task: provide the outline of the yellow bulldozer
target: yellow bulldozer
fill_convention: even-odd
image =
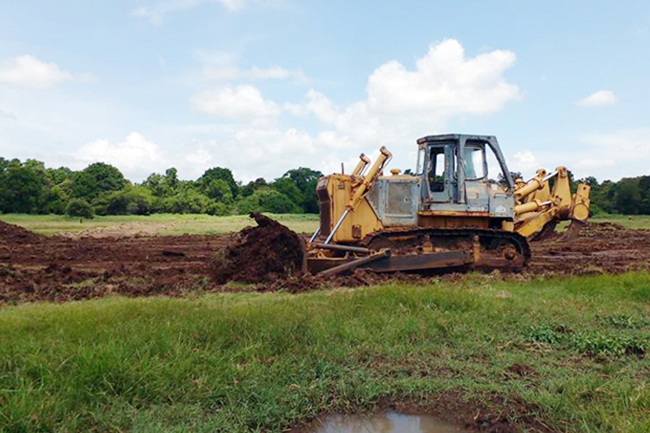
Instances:
[[[521,270],[530,259],[529,240],[552,232],[558,221],[569,220],[584,222],[589,216],[589,185],[579,184],[576,193],[571,192],[569,174],[566,168],[558,167],[552,174],[540,169],[531,180],[513,179],[495,136],[448,134],[422,137],[418,141],[418,162],[415,172],[402,173],[399,169],[390,170],[390,175],[383,174],[393,155],[383,146],[374,164],[362,153],[359,163],[350,174],[331,174],[320,179],[316,190],[320,206],[320,225],[306,243],[304,269],[314,274],[336,274],[358,268],[367,268],[379,272],[442,270],[458,268]],[[488,167],[488,155],[497,161],[498,167]]]

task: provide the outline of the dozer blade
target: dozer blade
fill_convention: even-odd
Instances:
[[[396,272],[419,271],[447,269],[459,268],[470,265],[473,261],[472,257],[465,253],[449,251],[451,252],[446,252],[426,253],[410,255],[403,255],[399,256],[393,255],[382,260],[370,264],[368,268],[376,272]]]
[[[338,274],[360,268],[382,273],[391,272],[401,272],[435,270],[460,268],[469,265],[473,262],[472,257],[463,252],[441,252],[401,255],[385,254],[391,250],[381,250],[364,257],[348,259],[318,258],[308,258],[308,267],[311,273],[325,276]]]

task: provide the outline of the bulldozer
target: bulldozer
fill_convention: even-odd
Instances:
[[[576,192],[572,194],[569,171],[563,166],[550,173],[540,169],[531,180],[513,179],[495,136],[448,134],[427,136],[417,140],[418,152],[416,170],[404,172],[393,168],[389,174],[383,174],[393,155],[383,146],[374,164],[363,153],[353,172],[332,174],[319,179],[316,190],[320,208],[320,225],[305,244],[303,270],[315,274],[331,275],[365,267],[377,272],[417,272],[455,269],[522,270],[531,258],[529,240],[550,235],[559,221],[585,222],[589,216],[589,184],[579,184]],[[496,166],[489,166],[488,157],[496,161]]]

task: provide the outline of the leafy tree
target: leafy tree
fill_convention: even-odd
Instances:
[[[247,197],[253,194],[257,189],[269,186],[264,178],[259,178],[254,181],[249,182],[247,185],[241,188],[241,195],[245,197]]]
[[[45,213],[65,214],[67,206],[72,196],[72,189],[73,183],[71,179],[66,179],[61,182],[53,186],[52,187],[49,192]]]
[[[258,211],[276,213],[300,213],[300,207],[294,203],[285,195],[271,188],[265,187],[257,189],[252,195],[241,199],[236,206],[237,213],[242,214]]]
[[[43,213],[46,205],[49,189],[49,184],[43,164],[35,160],[28,160],[23,164],[17,159],[10,161],[2,160],[1,166],[4,168],[0,174],[0,210],[4,213]]]
[[[116,168],[110,165],[102,163],[94,163],[85,168],[84,170],[75,174],[74,181],[73,195],[77,198],[84,198],[91,201],[97,198],[100,194],[108,192],[121,190],[127,183],[121,172]]]
[[[206,194],[206,195],[212,199],[225,204],[232,204],[234,200],[233,196],[232,191],[229,185],[226,180],[220,179],[213,179],[207,183],[203,183],[202,189]]]
[[[148,188],[141,186],[128,186],[122,190],[105,193],[97,198],[93,204],[98,215],[125,215],[129,214],[142,215],[148,215],[152,212],[154,199],[153,195]]]
[[[207,206],[205,212],[210,215],[222,216],[231,215],[232,213],[232,206],[228,205],[224,203],[212,200]]]
[[[210,190],[210,186],[214,184],[214,182],[219,180],[224,182],[230,190],[232,197],[236,198],[239,191],[239,187],[233,176],[233,175],[230,169],[218,167],[207,169],[204,173],[197,181],[197,183],[206,193]]]
[[[163,202],[163,212],[184,214],[188,213],[193,214],[197,214],[206,213],[212,202],[207,196],[193,189],[185,189],[170,197],[165,198]]]
[[[638,214],[641,207],[641,194],[638,185],[638,180],[636,179],[625,178],[618,182],[616,189],[615,202],[617,211],[624,214]]]
[[[94,217],[94,212],[92,207],[86,200],[82,199],[72,199],[68,204],[66,210],[66,215],[70,217],[78,217],[90,219]]]
[[[270,185],[273,189],[283,194],[291,200],[295,204],[299,206],[304,202],[304,197],[302,192],[295,184],[291,179],[285,177],[278,179]]]
[[[316,191],[317,182],[323,175],[320,171],[316,171],[308,168],[301,167],[297,169],[290,170],[284,174],[283,178],[289,178],[301,192],[303,197],[299,204],[305,213],[319,213],[319,206]]]

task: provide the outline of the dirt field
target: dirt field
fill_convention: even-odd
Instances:
[[[161,294],[168,295],[183,295],[199,291],[237,290],[237,285],[221,286],[211,278],[211,263],[215,254],[233,241],[234,235],[130,236],[112,237],[101,231],[101,236],[70,237],[60,236],[46,237],[34,234],[20,227],[0,222],[0,303],[16,303],[42,300],[61,301],[99,297],[114,293],[136,296]],[[559,234],[550,240],[532,243],[533,257],[523,276],[569,274],[619,273],[631,270],[650,270],[650,231],[628,229],[612,223],[590,223],[569,240]],[[419,279],[432,277],[394,275],[394,276],[377,275],[367,272],[358,272],[353,275],[325,281],[313,277],[284,280],[258,285],[256,290],[278,290],[300,291],[344,285],[353,286],[372,284],[390,278]]]

